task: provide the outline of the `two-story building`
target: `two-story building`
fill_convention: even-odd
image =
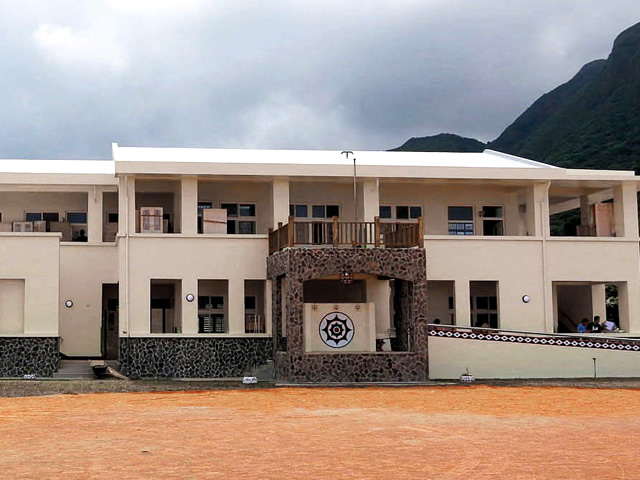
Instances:
[[[279,378],[292,382],[359,381],[415,381],[458,376],[469,344],[454,345],[432,331],[454,325],[463,330],[534,332],[550,335],[573,331],[583,318],[613,316],[622,336],[640,336],[640,269],[637,201],[638,179],[632,172],[568,170],[488,150],[483,153],[284,151],[120,147],[114,143],[111,161],[0,160],[0,376],[53,375],[61,358],[116,359],[122,372],[135,377],[240,377],[254,367],[274,359]],[[558,376],[580,376],[562,365],[571,355],[542,370],[501,370],[499,362],[517,363],[518,351],[496,352],[496,342],[473,342],[476,358],[493,358],[480,369],[484,376],[549,376],[555,364]],[[560,214],[579,223],[575,230],[553,235],[551,218]],[[607,291],[617,299],[617,312],[606,306]],[[624,367],[619,375],[636,372]]]

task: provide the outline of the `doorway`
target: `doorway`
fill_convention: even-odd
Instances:
[[[119,342],[119,288],[118,284],[102,284],[102,313],[101,344],[101,351],[103,359],[114,360],[118,358]]]

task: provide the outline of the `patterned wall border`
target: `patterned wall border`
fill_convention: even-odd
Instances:
[[[640,351],[640,341],[636,340],[621,340],[606,338],[582,337],[578,338],[556,337],[528,336],[517,334],[482,332],[469,332],[465,331],[461,332],[454,330],[442,330],[441,327],[430,327],[429,335],[450,338],[458,338],[476,340],[505,342],[514,343],[574,347],[581,348],[592,348],[613,350]]]

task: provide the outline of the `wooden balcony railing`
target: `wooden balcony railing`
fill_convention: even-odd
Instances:
[[[381,222],[377,216],[373,222],[344,222],[335,217],[328,221],[316,221],[298,220],[291,216],[287,224],[278,223],[278,229],[269,229],[269,252],[272,253],[286,247],[300,246],[353,247],[396,248],[423,247],[423,223],[422,216],[413,222]]]

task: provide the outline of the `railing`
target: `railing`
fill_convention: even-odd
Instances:
[[[266,329],[265,318],[263,315],[255,314],[245,314],[245,333],[266,333]]]
[[[286,247],[301,246],[325,246],[342,247],[347,246],[363,248],[370,247],[402,248],[423,247],[423,221],[421,216],[414,222],[381,222],[379,217],[375,217],[374,222],[342,222],[336,217],[329,221],[315,221],[299,220],[290,215],[288,224],[278,223],[277,230],[269,229],[269,252],[272,253]]]

